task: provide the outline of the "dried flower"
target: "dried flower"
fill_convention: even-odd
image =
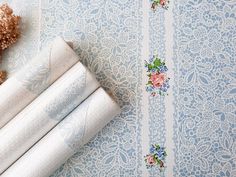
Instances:
[[[0,86],[6,79],[7,75],[6,71],[0,71]]]
[[[19,27],[20,17],[13,14],[13,10],[6,4],[4,4],[0,6],[0,63],[1,61],[1,51],[7,48],[16,42],[20,35],[20,31]],[[6,71],[0,71],[0,86],[6,79],[7,75]]]
[[[6,4],[2,4],[4,5],[0,6],[0,50],[3,50],[7,48],[17,41],[20,35],[20,31],[19,26],[20,17],[13,14],[13,10]]]

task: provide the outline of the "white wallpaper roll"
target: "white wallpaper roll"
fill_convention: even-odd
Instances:
[[[77,63],[68,71],[37,98],[7,124],[1,129],[0,134],[0,174],[7,168],[24,153],[35,143],[41,138],[66,116],[94,91],[99,87],[99,84],[93,75],[81,63]]]
[[[75,53],[70,47],[62,38],[58,37],[47,47],[43,50],[29,63],[13,76],[10,78],[0,86],[0,128],[2,127],[9,121],[18,113],[32,101],[44,90],[49,86],[66,71],[79,60]]]
[[[103,89],[100,88],[96,91],[61,122],[42,139],[8,169],[1,177],[47,177],[50,175],[58,168],[69,158],[82,146],[86,143],[96,134],[116,115],[120,112],[120,108],[113,100]]]

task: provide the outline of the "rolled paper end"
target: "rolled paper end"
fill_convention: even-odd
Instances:
[[[59,36],[54,39],[52,44],[56,44],[56,45],[61,43],[62,44],[66,44],[69,48],[73,49],[73,42],[71,41],[66,41],[63,37]]]
[[[110,97],[114,100],[115,100],[115,97],[113,93],[109,90],[107,92]]]
[[[120,113],[121,111],[120,107],[116,101],[115,101],[116,99],[114,95],[110,90],[106,91],[101,87],[95,91],[101,94],[99,95],[103,95],[104,98],[105,96],[104,101],[105,102],[106,99],[106,103],[103,103],[105,106],[105,104],[109,104],[110,102],[111,106],[109,108],[114,111],[114,114],[113,112],[114,116]],[[117,110],[115,111],[113,110]]]
[[[66,41],[63,37],[59,36],[55,38],[55,42],[56,40],[60,41],[64,41],[62,42],[65,43],[72,49],[73,49],[73,42],[71,41]]]
[[[61,133],[58,133],[62,136],[66,144],[75,152],[76,152],[85,144],[89,142],[91,138],[92,138],[103,128],[117,115],[121,112],[119,105],[109,95],[103,88],[99,88],[91,95],[59,124],[57,131]]]
[[[85,126],[86,124],[83,141],[82,145],[86,144],[93,137],[104,127],[116,116],[121,112],[121,110],[119,106],[114,100],[103,88],[100,88],[94,92],[88,99],[84,104],[88,105],[85,121]]]
[[[116,102],[101,88],[99,88],[74,110],[61,122],[36,144],[10,167],[1,177],[13,177],[17,176],[28,177],[44,177],[49,176],[57,169],[81,147],[89,141],[93,137],[110,121],[118,114],[120,113],[120,108]]]
[[[66,42],[73,50],[73,42],[69,41],[66,41]]]

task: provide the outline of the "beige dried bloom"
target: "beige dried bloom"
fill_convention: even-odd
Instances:
[[[4,5],[0,6],[0,50],[3,50],[7,48],[17,41],[20,35],[20,31],[19,27],[20,17],[13,14],[13,10],[6,4],[2,4]]]
[[[6,71],[0,71],[0,86],[6,79],[7,75]]]

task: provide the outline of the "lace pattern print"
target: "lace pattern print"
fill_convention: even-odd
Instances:
[[[51,66],[50,61],[52,56],[53,44],[48,50],[44,51],[44,52],[41,56],[36,59],[39,59],[40,57],[41,61],[39,62],[37,61],[29,63],[24,69],[22,73],[21,70],[17,76],[17,79],[22,82],[22,85],[27,88],[27,89],[33,93],[40,93],[48,86],[50,77],[50,72]]]
[[[87,104],[82,104],[80,105],[80,109],[76,110],[76,114],[74,114],[70,115],[70,117],[65,119],[62,123],[60,123],[58,127],[60,130],[61,135],[64,139],[65,143],[75,152],[79,152],[78,151],[81,147],[81,145],[83,145],[84,140],[83,136],[84,137],[86,125],[87,118],[87,114],[89,107],[89,103]],[[79,117],[76,115],[80,115]]]
[[[78,100],[82,92],[83,94],[86,87],[86,78],[87,70],[84,68],[80,68],[83,69],[82,74],[75,80],[72,81],[74,82],[70,84],[69,83],[70,87],[65,87],[65,89],[62,95],[61,96],[56,98],[47,104],[49,105],[46,106],[46,110],[45,110],[51,119],[60,120],[61,120],[61,118],[67,115],[67,113],[74,109],[78,104]]]
[[[122,108],[122,113],[94,138],[90,143],[86,145],[62,167],[52,176],[115,176],[141,176],[140,167],[143,162],[143,158],[140,152],[141,148],[140,133],[141,121],[141,110],[140,101],[142,96],[141,92],[142,84],[141,86],[142,65],[140,57],[141,51],[141,25],[141,0],[135,1],[122,0],[118,1],[111,0],[105,1],[85,1],[81,0],[77,1],[59,1],[55,0],[51,1],[42,1],[42,17],[41,40],[42,46],[57,35],[62,35],[65,40],[73,41],[74,46],[82,62],[89,67],[89,69],[96,73],[96,77],[104,88],[109,88],[117,99]]]
[[[174,134],[176,163],[174,172],[176,176],[190,177],[195,176],[235,176],[236,172],[236,166],[235,162],[236,152],[236,135],[235,123],[236,118],[235,109],[235,82],[236,32],[236,2],[232,0],[217,0],[213,1],[207,0],[190,0],[184,1],[178,0],[174,2],[175,34],[174,58],[175,68],[175,121]]]

